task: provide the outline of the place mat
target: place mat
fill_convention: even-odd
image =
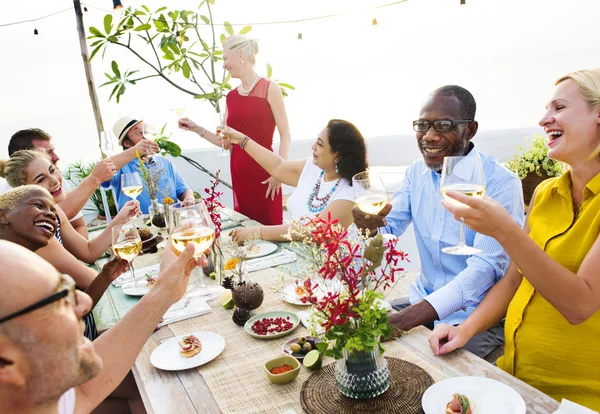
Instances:
[[[300,395],[300,401],[305,412],[312,414],[346,413],[350,414],[359,413],[384,412],[388,413],[423,414],[421,400],[426,389],[434,383],[433,379],[427,372],[417,365],[401,359],[387,357],[392,380],[389,389],[380,396],[364,400],[354,399],[341,395],[337,387],[335,377],[335,364],[330,364],[313,375],[304,383]]]

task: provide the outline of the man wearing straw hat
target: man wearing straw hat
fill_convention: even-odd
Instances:
[[[156,171],[162,171],[158,181],[158,197],[167,197],[185,202],[190,201],[194,199],[193,193],[175,167],[167,158],[157,155],[150,158],[151,152],[138,151],[140,156],[147,168]],[[144,142],[153,142],[143,137],[143,120],[138,120],[129,116],[125,116],[117,120],[113,128],[114,133],[125,152],[129,151]],[[139,172],[141,168],[139,159],[135,157],[129,162],[120,168],[111,180],[101,183],[104,188],[113,187],[119,208],[130,199],[121,192],[121,178],[123,174]],[[136,200],[140,202],[140,210],[147,215],[151,200],[148,192],[145,188]]]

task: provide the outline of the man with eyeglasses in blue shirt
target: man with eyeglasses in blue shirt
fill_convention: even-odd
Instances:
[[[421,273],[409,288],[409,298],[399,298],[391,303],[396,312],[390,315],[390,322],[397,331],[406,331],[420,325],[433,329],[434,324],[441,322],[457,326],[473,311],[493,285],[504,275],[510,260],[496,239],[479,234],[465,227],[465,238],[467,245],[480,249],[481,253],[465,256],[442,253],[442,248],[455,245],[459,239],[459,222],[441,205],[440,180],[444,156],[480,157],[485,177],[486,195],[493,198],[507,209],[517,223],[523,226],[524,208],[521,183],[518,177],[499,164],[495,157],[479,153],[471,141],[478,130],[478,124],[475,120],[476,104],[472,94],[461,86],[449,85],[437,89],[430,94],[421,109],[419,119],[413,122],[418,145],[423,157],[409,166],[400,189],[393,196],[392,205],[388,204],[376,215],[367,214],[354,207],[353,212],[354,221],[359,229],[368,230],[373,234],[379,232],[400,236],[412,221],[421,263]],[[503,327],[500,323],[475,337],[464,347],[483,358],[504,342]]]
[[[60,274],[39,256],[16,244],[0,240],[0,332],[0,413],[48,413],[56,414],[89,413],[103,401],[124,378],[133,365],[143,346],[169,307],[184,296],[191,271],[196,265],[193,245],[189,245],[178,258],[167,248],[161,259],[160,275],[152,290],[115,325],[92,343],[83,336],[82,317],[91,310],[92,302],[89,296],[75,289],[72,278]],[[201,264],[208,264],[204,258]]]

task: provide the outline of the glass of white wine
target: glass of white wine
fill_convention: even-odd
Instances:
[[[443,161],[442,172],[440,184],[440,191],[445,200],[453,204],[464,205],[456,200],[447,196],[446,193],[450,191],[458,192],[469,196],[481,198],[485,193],[485,179],[480,158],[477,154],[467,156],[446,156]],[[464,220],[461,218],[460,226],[459,245],[442,248],[443,253],[458,255],[470,255],[481,253],[481,250],[470,246],[467,246],[464,239]]]
[[[352,177],[352,185],[355,205],[364,213],[376,215],[387,204],[387,191],[379,175],[372,171],[364,171],[357,174]]]
[[[136,200],[139,195],[142,191],[143,187],[140,176],[136,171],[132,173],[125,173],[121,175],[121,189],[124,194],[134,200]]]
[[[225,150],[224,147],[224,139],[223,130],[225,129],[224,114],[221,112],[217,112],[215,117],[217,125],[216,128],[216,135],[220,137],[221,139],[221,147],[222,151],[216,156],[230,156],[229,151]]]
[[[197,200],[191,205],[183,206],[182,203],[176,203],[171,205],[169,209],[170,242],[175,250],[181,252],[186,248],[187,244],[192,243],[195,245],[195,258],[201,257],[206,250],[212,246],[215,238],[215,228],[203,200]],[[208,286],[205,281],[204,273],[196,268],[194,271],[200,279],[200,285],[198,291],[199,295],[204,296],[212,296],[217,292],[223,290],[216,286]]]
[[[122,225],[113,227],[112,232],[112,250],[118,257],[129,262],[131,273],[131,280],[134,286],[137,281],[135,275],[133,263],[134,258],[140,254],[142,250],[142,243],[141,238],[134,224],[124,224]]]

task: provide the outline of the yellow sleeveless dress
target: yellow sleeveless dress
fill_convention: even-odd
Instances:
[[[508,308],[505,326],[505,355],[498,360],[499,367],[559,401],[565,398],[600,412],[600,311],[579,325],[572,325],[548,302],[537,292],[524,275],[522,282]],[[538,188],[534,207],[529,216],[530,237],[555,260],[570,271],[576,272],[600,233],[600,181],[600,173],[587,184],[578,218],[574,218],[570,175],[567,171],[563,176],[544,181]]]

